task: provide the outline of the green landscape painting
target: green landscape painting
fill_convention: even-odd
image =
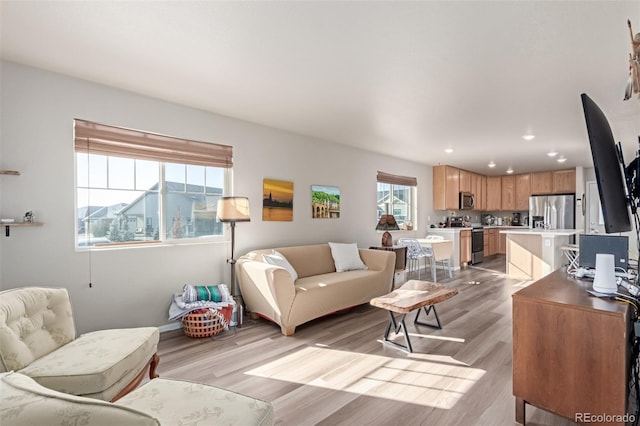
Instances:
[[[338,187],[331,186],[311,185],[312,195],[312,218],[340,218],[340,191]]]

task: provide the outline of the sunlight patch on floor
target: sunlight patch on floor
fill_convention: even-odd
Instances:
[[[428,354],[411,354],[413,359],[394,358],[336,350],[323,347],[308,347],[245,373],[250,375],[370,396],[443,409],[451,409],[467,391],[485,374],[484,370],[473,368],[448,356],[432,356]]]
[[[414,333],[409,333],[409,336],[414,337],[429,339],[436,340],[447,341],[459,343],[464,343],[466,339],[444,336],[430,335]],[[401,332],[397,334],[398,336],[403,335],[403,333]]]

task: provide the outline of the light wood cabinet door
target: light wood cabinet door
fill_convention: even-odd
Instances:
[[[551,194],[553,190],[553,179],[552,172],[537,172],[535,173],[531,173],[531,191],[532,195],[542,195]]]
[[[501,201],[501,176],[488,176],[486,188],[487,188],[486,205],[486,211],[497,211],[501,210],[502,206]]]
[[[490,228],[492,229],[489,229],[489,255],[494,255],[497,253],[498,247],[498,229],[494,228]]]
[[[483,252],[484,256],[488,256],[492,255],[489,253],[489,236],[490,234],[488,229],[484,229],[483,232],[483,239],[484,247]]]
[[[459,191],[462,192],[473,193],[472,184],[472,173],[464,170],[459,170],[459,178],[460,182]]]
[[[480,208],[479,209],[483,211],[487,210],[487,177],[483,175],[482,174],[480,180],[481,197],[481,201]]]
[[[507,176],[501,176],[501,210],[506,211],[515,210],[515,176],[511,175]]]
[[[553,177],[553,194],[564,194],[575,193],[576,189],[576,173],[575,169],[568,170],[554,171],[552,175]]]
[[[433,166],[433,206],[434,210],[455,210],[459,209],[459,169],[449,166]]]
[[[459,194],[460,190],[459,183],[459,169],[448,166],[447,165],[445,170],[446,176],[446,201],[445,206],[447,210],[459,210]]]
[[[531,176],[528,172],[527,174],[520,174],[515,176],[515,211],[524,211],[529,209],[529,198],[531,194]]]
[[[445,166],[434,166],[433,169],[432,191],[433,209],[436,210],[446,210],[446,181]]]
[[[460,266],[466,266],[471,260],[471,248],[472,250],[471,243],[472,245],[471,236],[471,230],[464,230],[460,232]]]
[[[480,175],[475,173],[471,173],[471,191],[474,195],[474,210],[479,211],[484,210],[483,198],[482,179],[482,175]]]

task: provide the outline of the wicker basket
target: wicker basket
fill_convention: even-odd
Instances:
[[[182,322],[185,335],[189,337],[199,338],[210,337],[223,331],[226,325],[226,321],[222,314],[215,309],[210,308],[208,309],[199,309],[192,312],[183,317]]]

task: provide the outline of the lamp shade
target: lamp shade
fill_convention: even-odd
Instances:
[[[222,222],[246,222],[250,221],[249,201],[247,197],[222,197],[218,200],[217,209],[217,213],[218,219]]]
[[[387,214],[381,216],[378,223],[376,227],[376,230],[382,230],[386,231],[391,230],[399,230],[399,227],[393,215]]]

